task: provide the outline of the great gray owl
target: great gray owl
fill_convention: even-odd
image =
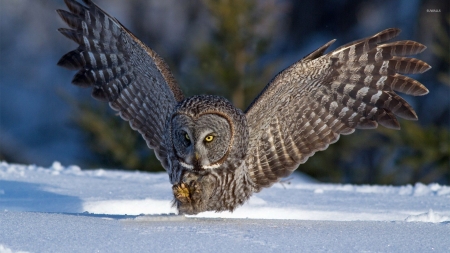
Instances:
[[[271,185],[290,174],[316,152],[323,150],[338,140],[341,134],[351,134],[356,128],[367,129],[376,128],[378,124],[388,128],[397,129],[401,128],[395,116],[410,120],[416,120],[417,116],[411,106],[394,91],[416,96],[427,94],[428,90],[418,81],[400,74],[423,73],[431,67],[421,60],[405,57],[422,52],[426,47],[419,43],[409,40],[385,43],[399,34],[400,30],[395,28],[387,29],[367,38],[352,42],[324,55],[324,52],[335,40],[329,42],[278,74],[261,92],[245,112],[236,108],[222,96],[202,95],[185,98],[164,61],[153,51],[140,41],[116,19],[109,15],[90,0],[84,0],[85,6],[73,0],[64,0],[70,11],[60,10],[56,11],[71,29],[58,29],[62,34],[79,44],[78,48],[63,56],[57,65],[78,71],[71,83],[84,87],[93,87],[93,97],[108,102],[132,128],[140,133],[168,173],[173,186],[174,202],[180,213],[193,214],[205,211],[216,211],[233,210],[244,203],[253,193]]]

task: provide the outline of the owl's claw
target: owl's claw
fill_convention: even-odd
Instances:
[[[202,188],[203,187],[201,177],[192,178],[186,178],[180,183],[176,184],[172,186],[174,197],[175,197],[174,202],[178,209],[180,214],[196,214],[203,211],[205,203],[204,202],[207,197],[203,196],[204,192]]]
[[[190,195],[190,190],[185,183],[183,183],[179,184],[173,185],[173,191],[175,198],[184,203],[192,202],[191,201]]]

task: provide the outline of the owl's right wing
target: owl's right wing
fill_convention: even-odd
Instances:
[[[78,48],[64,55],[57,65],[70,69],[79,70],[72,81],[73,84],[84,87],[93,87],[92,95],[97,99],[108,101],[111,107],[118,112],[123,119],[129,122],[131,127],[139,132],[146,141],[148,146],[155,151],[155,154],[167,171],[169,166],[164,141],[164,131],[166,119],[176,104],[183,99],[183,95],[166,64],[156,53],[141,42],[117,20],[109,15],[90,0],[83,0],[85,6],[73,0],[64,0],[70,11],[57,10],[58,13],[71,29],[60,28],[59,31],[65,36],[79,44]]]
[[[416,96],[428,94],[428,90],[420,83],[399,73],[408,74],[423,73],[431,67],[424,62],[413,58],[404,57],[422,52],[426,47],[414,41],[402,41],[380,44],[397,36],[401,30],[392,28],[385,30],[370,37],[347,44],[325,55],[322,54],[334,40],[328,43],[277,75],[265,88],[246,111],[250,134],[249,152],[246,161],[249,175],[254,183],[255,191],[259,191],[263,187],[268,187],[289,174],[316,152],[323,150],[339,139],[340,134],[352,134],[356,128],[368,129],[376,128],[378,124],[395,129],[401,128],[395,116],[411,120],[417,120],[416,114],[410,105],[393,91],[397,91]]]

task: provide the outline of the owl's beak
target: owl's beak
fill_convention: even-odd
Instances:
[[[200,163],[201,156],[199,152],[194,152],[194,160],[193,162],[194,170],[198,170],[197,171],[201,170],[201,161]]]

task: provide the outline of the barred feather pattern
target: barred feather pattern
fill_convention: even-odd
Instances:
[[[164,61],[153,51],[140,41],[114,18],[109,15],[89,0],[84,0],[85,6],[73,0],[64,0],[70,12],[63,10],[57,10],[57,12],[70,29],[64,28],[58,29],[62,34],[77,43],[79,47],[63,56],[57,65],[73,70],[78,70],[71,83],[83,87],[91,87],[93,97],[101,100],[108,101],[111,107],[118,112],[123,119],[129,121],[131,127],[141,133],[150,148],[154,149],[156,156],[167,170],[169,166],[166,149],[163,139],[166,119],[176,104],[184,98],[182,93]]]
[[[367,38],[352,42],[324,55],[325,49],[335,41],[331,41],[301,60],[280,73],[270,82],[252,104],[246,112],[250,132],[249,151],[246,161],[248,171],[257,191],[270,186],[281,178],[288,175],[317,151],[325,150],[329,145],[337,141],[341,134],[351,134],[356,129],[375,129],[379,124],[387,128],[400,129],[396,116],[409,120],[417,120],[417,116],[412,107],[395,92],[400,92],[415,96],[426,95],[428,91],[425,86],[413,79],[401,74],[411,74],[422,73],[431,68],[426,62],[406,56],[418,54],[427,48],[423,44],[408,40],[384,43],[400,34],[400,29],[391,28]]]

